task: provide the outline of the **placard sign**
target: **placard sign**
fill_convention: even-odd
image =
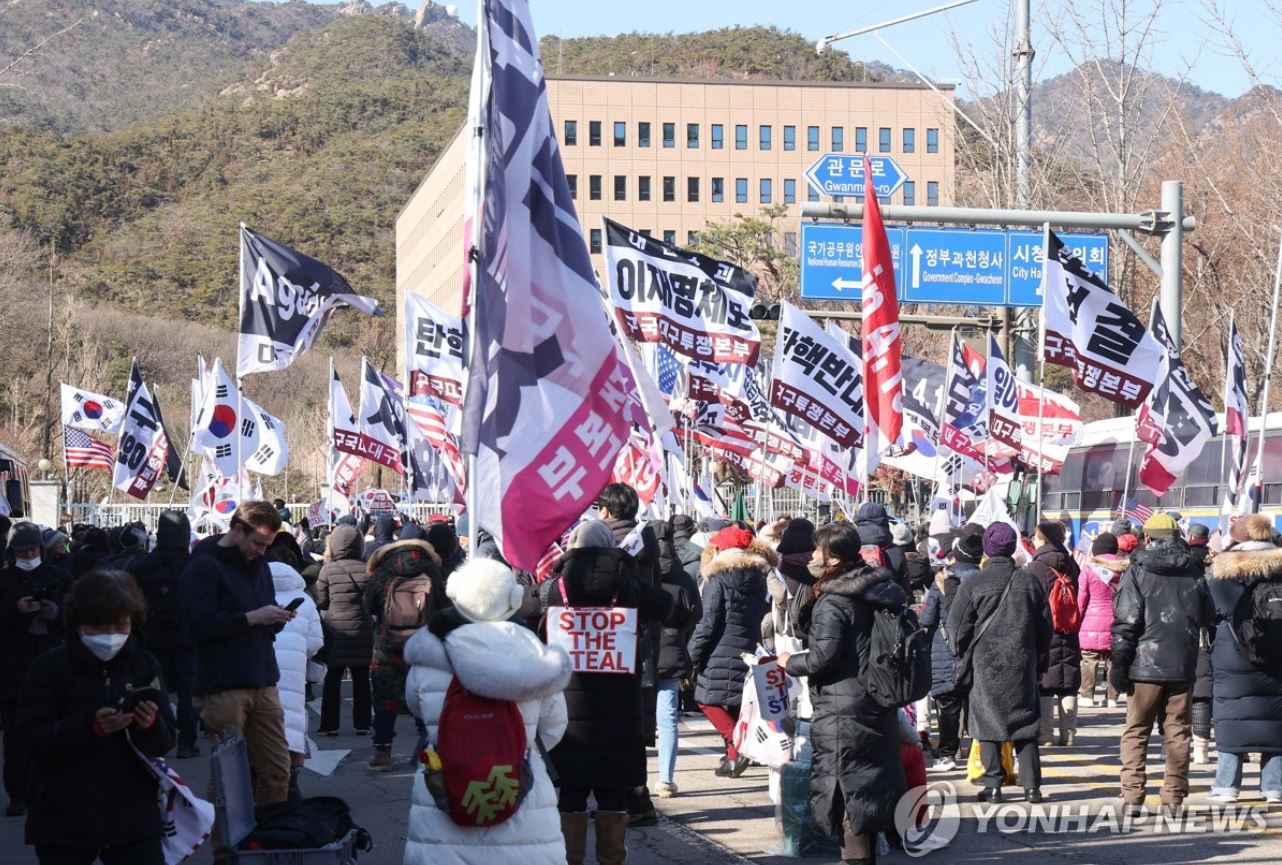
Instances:
[[[638,671],[637,656],[638,614],[635,608],[613,607],[561,607],[549,607],[547,622],[548,645],[562,647],[570,657],[574,673],[598,673],[633,674]]]
[[[788,716],[790,705],[795,696],[799,684],[782,667],[778,666],[774,658],[766,658],[752,668],[753,677],[758,699],[758,709],[761,719],[767,723],[772,724],[780,722]]]

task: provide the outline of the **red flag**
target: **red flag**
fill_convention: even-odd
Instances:
[[[902,425],[902,385],[901,340],[892,256],[875,192],[865,196],[862,244],[863,270],[862,293],[862,344],[865,367],[864,386],[869,425],[879,431],[881,449],[888,449],[898,439]],[[873,190],[870,159],[864,157],[865,190]]]

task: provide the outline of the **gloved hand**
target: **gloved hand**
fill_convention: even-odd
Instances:
[[[1129,677],[1129,670],[1116,666],[1112,666],[1109,671],[1108,678],[1108,682],[1117,692],[1129,695],[1133,694],[1133,686]]]

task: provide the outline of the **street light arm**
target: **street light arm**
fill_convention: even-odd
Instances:
[[[920,12],[914,13],[874,25],[825,37],[816,42],[816,51],[821,54],[835,42],[862,35],[881,29],[914,20],[976,2],[978,0],[954,0],[952,2]]]

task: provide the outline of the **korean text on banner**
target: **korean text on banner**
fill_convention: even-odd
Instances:
[[[433,395],[446,403],[461,407],[465,378],[465,348],[463,327],[460,318],[451,315],[417,294],[407,292],[405,298],[405,354],[410,398]]]
[[[663,343],[679,354],[692,359],[755,365],[760,349],[760,334],[751,316],[751,292],[746,293],[731,286],[755,285],[755,279],[737,266],[685,250],[679,249],[605,219],[605,252],[610,295],[617,320],[627,336],[637,341]]]
[[[786,413],[807,421],[833,440],[845,447],[861,446],[864,424],[863,383],[859,362],[850,351],[813,322],[805,312],[785,301],[780,322],[774,365],[774,376],[770,391],[770,403]]]
[[[590,673],[633,674],[638,671],[637,656],[638,613],[635,608],[613,607],[573,607],[557,606],[549,608],[547,619],[547,641],[550,646],[559,646],[569,655],[574,673]]]

